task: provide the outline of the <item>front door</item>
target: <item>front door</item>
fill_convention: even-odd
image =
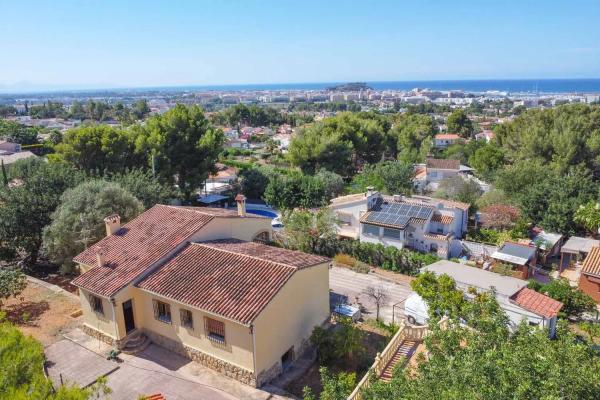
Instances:
[[[126,333],[128,333],[135,329],[134,315],[133,310],[132,302],[133,301],[129,300],[125,302],[124,302],[122,306],[123,306],[123,311]]]

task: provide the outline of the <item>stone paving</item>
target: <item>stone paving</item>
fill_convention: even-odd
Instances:
[[[86,387],[94,383],[98,377],[108,375],[120,367],[115,363],[107,360],[103,357],[85,348],[74,343],[67,339],[62,340],[48,346],[45,351],[47,361],[46,363],[48,374],[56,386],[63,384],[76,384],[82,387]],[[84,369],[81,365],[85,365]]]
[[[60,352],[47,348],[47,357],[54,365],[55,374],[68,370],[85,371],[87,381],[103,375],[102,370],[96,370],[96,362],[106,362],[118,368],[107,375],[108,385],[112,390],[111,400],[128,400],[135,399],[141,394],[162,393],[168,400],[182,400],[211,399],[218,400],[251,399],[264,400],[289,399],[277,387],[269,386],[259,389],[243,384],[191,361],[166,349],[154,344],[136,355],[120,354],[121,364],[103,359],[112,347],[85,334],[78,328],[67,334]]]

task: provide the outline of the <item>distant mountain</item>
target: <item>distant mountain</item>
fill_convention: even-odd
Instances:
[[[325,90],[332,91],[354,91],[367,90],[371,90],[373,89],[364,82],[353,82],[351,83],[346,83],[333,86],[325,88],[327,89]]]

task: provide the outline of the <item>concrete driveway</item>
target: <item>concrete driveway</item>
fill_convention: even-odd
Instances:
[[[111,400],[134,400],[141,394],[150,394],[161,393],[169,400],[220,400],[253,399],[263,400],[274,399],[287,399],[287,397],[267,391],[250,387],[202,366],[154,344],[136,355],[120,355],[122,363],[109,362],[104,359],[105,354],[110,350],[109,346],[84,334],[81,330],[77,329],[64,336],[68,338],[60,342],[60,348],[55,349],[47,348],[46,353],[48,364],[53,366],[50,376],[64,376],[68,371],[80,371],[81,378],[71,372],[70,381],[88,385],[100,376],[106,375],[108,379],[108,386],[112,389]],[[108,372],[106,362],[113,370]]]
[[[369,274],[357,273],[349,269],[333,266],[329,271],[329,281],[331,292],[331,303],[332,307],[345,300],[349,303],[355,303],[357,296],[359,302],[365,310],[363,312],[363,318],[375,318],[376,314],[376,309],[375,302],[370,298],[364,294],[365,289],[370,286],[377,288],[381,287],[386,290],[389,296],[389,300],[380,308],[380,317],[386,322],[392,322],[392,306],[396,303],[395,312],[395,319],[397,323],[399,317],[404,318],[403,312],[404,302],[408,296],[412,293],[412,290],[407,282],[394,282],[374,274]]]

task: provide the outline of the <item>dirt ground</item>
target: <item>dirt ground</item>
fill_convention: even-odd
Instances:
[[[81,317],[70,317],[80,309],[78,301],[67,296],[53,291],[30,281],[27,287],[17,298],[9,298],[4,302],[1,310],[6,313],[7,319],[16,325],[26,334],[31,335],[38,340],[45,346],[53,343],[61,339],[61,333],[68,331],[77,325]]]

